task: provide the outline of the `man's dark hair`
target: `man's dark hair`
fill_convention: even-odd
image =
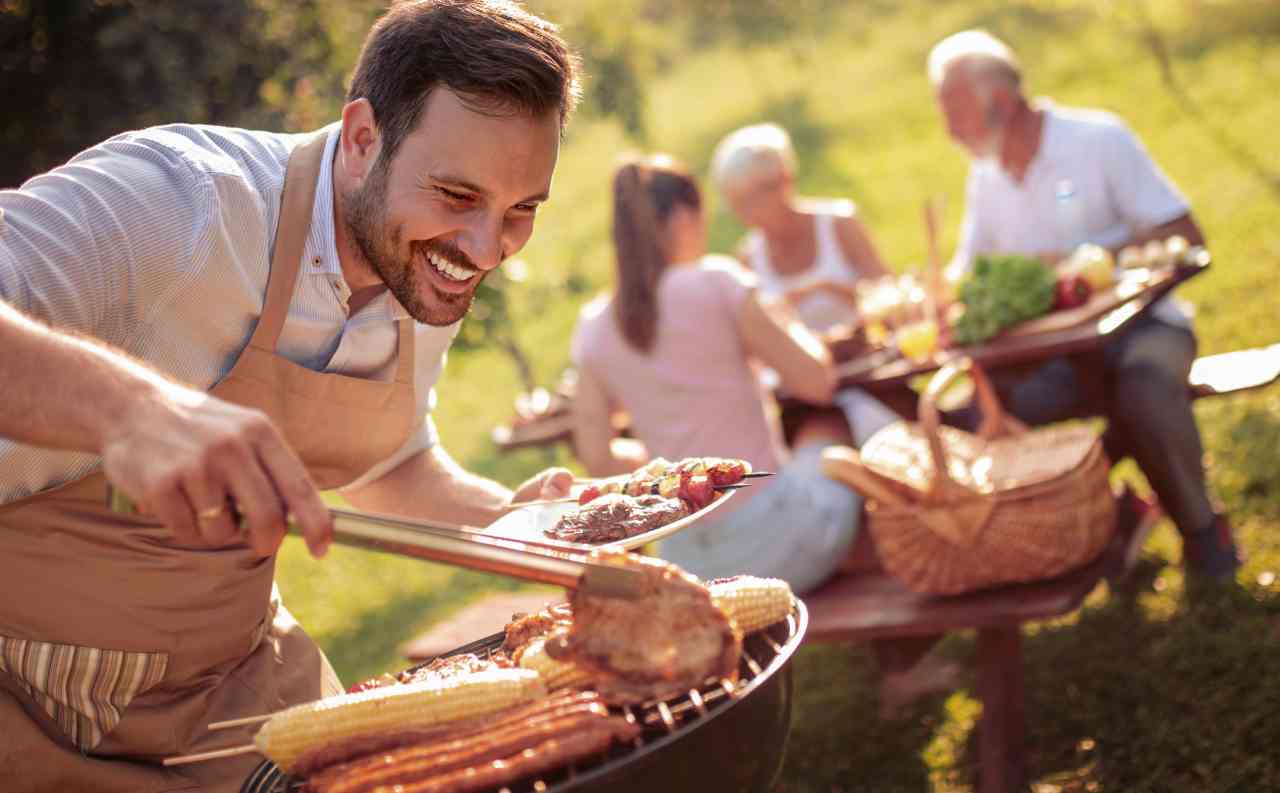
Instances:
[[[376,22],[365,41],[346,100],[368,99],[383,138],[384,162],[390,162],[405,136],[415,128],[428,93],[441,84],[451,89],[471,110],[494,115],[523,114],[536,118],[556,110],[562,130],[579,97],[578,60],[559,36],[554,25],[505,0],[418,0],[396,3]]]

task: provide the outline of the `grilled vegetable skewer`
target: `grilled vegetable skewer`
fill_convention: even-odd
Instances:
[[[743,460],[715,458],[687,458],[676,463],[657,458],[628,476],[607,479],[588,485],[579,496],[579,504],[586,504],[602,495],[616,493],[633,496],[658,495],[668,498],[679,498],[687,502],[695,511],[708,505],[715,497],[716,490],[735,485],[751,473],[750,464]]]

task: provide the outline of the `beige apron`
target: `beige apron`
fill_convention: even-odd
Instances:
[[[236,791],[260,758],[251,755],[165,770],[156,763],[164,756],[249,743],[254,728],[207,733],[209,722],[263,713],[339,691],[339,683],[326,659],[281,605],[273,589],[275,557],[259,558],[243,543],[215,549],[179,547],[168,530],[148,519],[115,515],[105,508],[105,479],[97,475],[0,507],[0,789],[7,791],[98,791],[148,793],[171,790]],[[397,372],[392,383],[310,371],[274,353],[297,278],[326,139],[322,133],[295,150],[290,157],[263,312],[249,344],[226,377],[210,390],[215,396],[267,412],[302,459],[317,485],[325,490],[346,484],[399,449],[415,425],[413,320],[400,319]]]

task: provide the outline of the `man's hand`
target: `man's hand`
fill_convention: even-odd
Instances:
[[[547,499],[557,499],[569,496],[571,486],[573,482],[573,474],[567,469],[558,467],[545,470],[526,481],[514,493],[511,500],[512,505],[528,501]]]
[[[166,384],[150,395],[140,398],[103,440],[102,455],[106,477],[141,507],[171,528],[181,542],[195,546],[217,547],[233,543],[242,531],[231,508],[240,514],[251,547],[264,557],[277,550],[286,532],[286,518],[296,520],[314,557],[323,556],[332,538],[332,521],[305,468],[266,415],[178,385]]]
[[[0,436],[38,447],[101,454],[107,478],[136,503],[154,513],[183,541],[198,546],[226,545],[241,531],[229,511],[231,504],[244,517],[250,543],[257,552],[267,556],[281,544],[287,515],[295,517],[313,554],[322,555],[333,535],[330,517],[304,467],[263,413],[238,407],[176,383],[146,365],[96,340],[51,328],[0,300],[0,382],[5,383],[5,396],[0,401]]]

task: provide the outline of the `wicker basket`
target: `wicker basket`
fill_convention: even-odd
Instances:
[[[1114,500],[1108,482],[1109,464],[1096,433],[1083,426],[1060,426],[1029,430],[1003,412],[990,381],[967,360],[944,368],[932,381],[919,403],[920,424],[899,422],[879,431],[863,445],[861,455],[848,448],[832,448],[823,457],[828,474],[853,486],[868,498],[867,521],[883,566],[915,591],[933,594],[954,594],[1007,583],[1049,578],[1097,558],[1114,531]],[[977,435],[941,426],[935,400],[964,371],[972,374],[985,419]]]

